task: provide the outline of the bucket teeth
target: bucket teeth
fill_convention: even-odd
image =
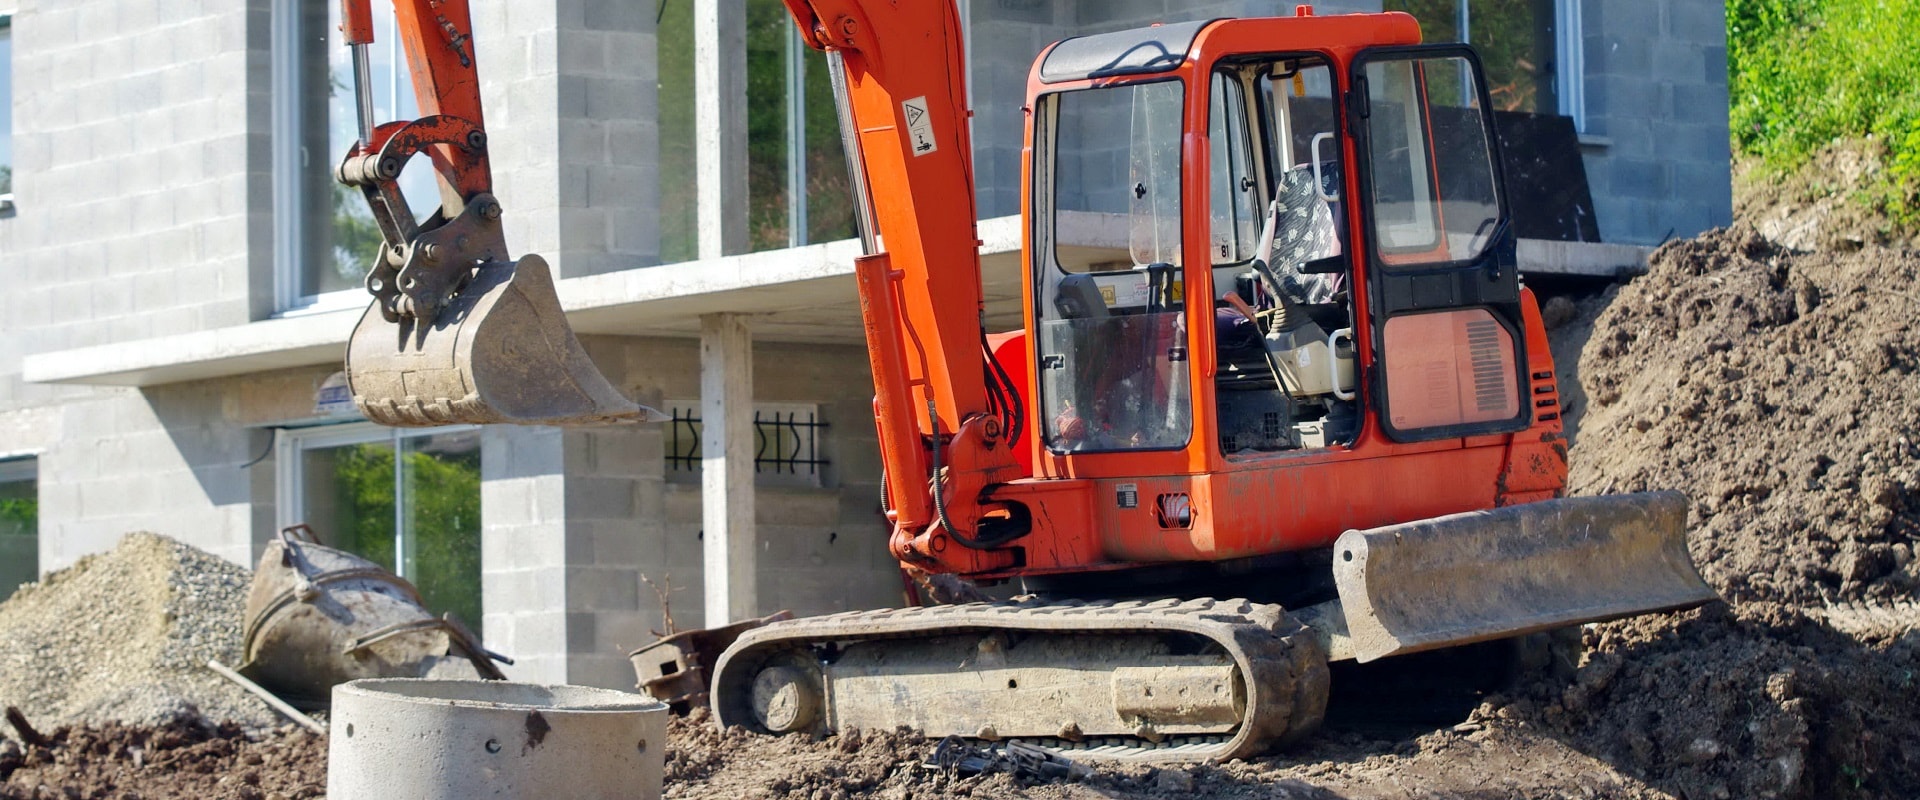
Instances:
[[[390,323],[375,304],[362,317],[350,338],[346,370],[355,405],[370,419],[385,425],[408,427],[463,424],[593,425],[664,421],[668,415],[627,399],[598,371],[567,324],[546,262],[537,256],[525,256],[517,262],[490,262],[480,267],[467,286],[426,325],[408,317]]]

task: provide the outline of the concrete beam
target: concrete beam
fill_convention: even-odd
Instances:
[[[753,417],[752,338],[745,316],[721,312],[701,317],[702,516],[705,605],[704,626],[715,627],[757,616],[756,555],[754,461],[756,449]]]
[[[694,0],[697,212],[699,258],[709,259],[746,252],[749,245],[747,222],[746,12],[744,0]]]

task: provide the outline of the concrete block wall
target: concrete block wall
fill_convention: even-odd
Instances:
[[[476,47],[482,58],[483,99],[489,118],[491,164],[506,215],[508,246],[516,255],[534,253],[544,256],[560,276],[578,276],[660,263],[658,136],[654,14],[646,4],[612,0],[481,0],[473,4]]]
[[[704,626],[700,485],[667,479],[664,426],[590,429],[487,428],[482,438],[483,590],[487,644],[520,660],[508,673],[517,678],[631,689],[634,677],[626,655],[665,629],[660,589],[678,629]],[[787,607],[802,615],[899,604],[901,597],[897,566],[886,553],[884,525],[878,513],[879,469],[870,412],[872,389],[860,347],[756,344],[756,401],[815,404],[830,426],[822,441],[822,455],[831,462],[819,488],[759,487],[760,615]],[[699,345],[689,340],[589,337],[584,343],[617,387],[648,404],[699,396]]]
[[[265,285],[255,286],[255,266],[270,262],[270,211],[249,201],[268,197],[267,0],[175,8],[142,0],[16,0],[12,22],[12,86],[15,213],[0,216],[0,262],[5,264],[9,289],[0,295],[0,411],[87,395],[85,391],[25,385],[18,380],[23,354],[131,340],[248,322],[270,303]]]
[[[1610,242],[1653,244],[1670,237],[1686,237],[1732,221],[1725,12],[1723,4],[1696,0],[1613,0],[1584,3],[1586,132],[1606,143],[1587,148],[1586,161],[1601,237]]]

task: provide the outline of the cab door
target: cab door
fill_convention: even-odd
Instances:
[[[1515,250],[1487,93],[1477,57],[1464,45],[1370,48],[1352,62],[1350,96],[1364,227],[1364,252],[1374,353],[1368,378],[1384,434],[1396,441],[1409,442],[1520,430],[1528,426],[1524,342]]]

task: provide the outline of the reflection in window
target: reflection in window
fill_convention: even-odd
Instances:
[[[37,462],[32,459],[0,460],[0,600],[4,600],[20,585],[37,579],[38,563],[37,534],[38,530]]]
[[[1496,110],[1551,114],[1560,113],[1556,87],[1556,21],[1554,0],[1385,0],[1384,10],[1410,12],[1420,23],[1424,42],[1466,42],[1475,47],[1481,57],[1492,104]]]
[[[352,552],[393,570],[416,585],[431,612],[451,612],[478,633],[481,621],[480,570],[480,438],[477,429],[404,433],[354,426],[364,435],[325,431],[304,441],[294,433],[297,456],[291,485],[298,486],[299,497],[290,501],[289,517],[310,524],[323,544]]]
[[[791,18],[780,0],[748,0],[746,9],[748,222],[749,245],[755,251],[849,238],[854,235],[853,206],[825,55],[802,44]],[[666,0],[657,8],[662,261],[669,264],[698,258],[697,182],[693,2]]]
[[[359,288],[382,239],[361,194],[335,181],[332,171],[359,136],[351,57],[340,36],[339,3],[297,3],[297,17],[298,175],[283,177],[297,182],[299,215],[293,235],[298,243],[289,277],[294,283],[288,299],[298,306],[321,294]],[[369,50],[375,123],[418,117],[418,109],[396,28],[391,3],[374,3],[375,43]],[[432,170],[425,158],[416,158],[405,167],[399,183],[417,218],[428,218],[439,208],[439,198]]]
[[[1050,173],[1055,255],[1060,267],[1072,272],[1124,270],[1151,263],[1182,264],[1180,158],[1183,92],[1179,82],[1163,81],[1059,94],[1050,101],[1057,112],[1046,112],[1058,131],[1052,134],[1052,161],[1037,167]],[[1123,251],[1111,245],[1118,237],[1103,236],[1117,224],[1124,227],[1128,248]]]
[[[11,30],[10,17],[0,14],[0,196],[12,194],[12,128],[11,109],[12,105]]]
[[[1477,98],[1470,62],[1462,58],[1371,61],[1365,66],[1371,111],[1368,123],[1376,241],[1389,268],[1462,261],[1478,256],[1493,238],[1500,215],[1486,119],[1477,102],[1461,103],[1461,97]]]

